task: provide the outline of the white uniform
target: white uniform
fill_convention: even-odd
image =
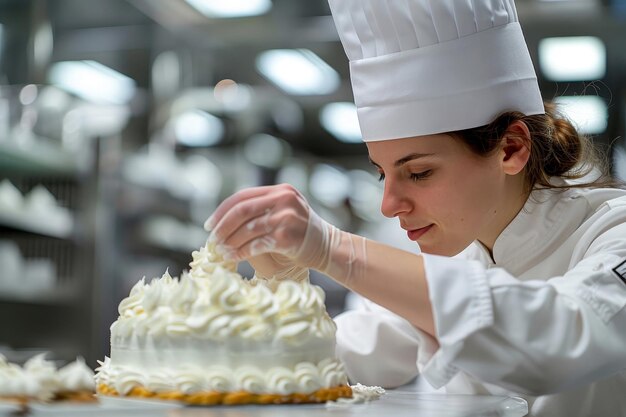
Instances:
[[[338,354],[344,362],[351,380],[366,384],[392,387],[407,383],[419,373],[435,388],[443,387],[449,393],[516,395],[527,399],[532,416],[614,416],[626,414],[626,248],[626,191],[613,189],[571,189],[563,192],[535,191],[523,209],[499,236],[493,250],[494,262],[484,247],[477,241],[454,259],[424,254],[426,272],[439,344],[403,319],[369,302],[363,310],[346,312],[336,318]]]

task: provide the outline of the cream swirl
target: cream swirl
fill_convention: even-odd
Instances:
[[[249,289],[247,298],[250,310],[255,314],[266,320],[272,319],[278,313],[279,309],[277,304],[274,300],[273,294],[269,288],[263,285],[256,285]]]
[[[144,289],[141,303],[143,310],[147,313],[151,313],[159,304],[165,283],[163,283],[155,277]]]
[[[148,380],[147,380],[145,385],[148,390],[155,392],[163,392],[172,391],[178,388],[175,383],[175,381],[171,372],[163,370],[159,370],[161,371],[154,372]]]
[[[334,386],[347,383],[347,377],[343,365],[339,362],[335,360],[329,358],[322,361],[318,364],[319,373],[322,378],[322,383],[326,386]]]
[[[118,392],[124,395],[128,394],[132,389],[136,387],[147,386],[155,377],[151,376],[147,377],[141,372],[126,369],[124,372],[118,372],[114,380],[114,386],[117,391]]]
[[[192,261],[190,264],[192,274],[204,278],[210,278],[215,271],[216,267],[221,267],[233,272],[236,271],[236,263],[234,262],[225,261],[215,250],[215,245],[208,243],[198,251],[192,252]]]
[[[0,371],[0,396],[4,396],[11,397],[16,396],[21,397],[23,396],[35,398],[40,398],[39,392],[40,390],[40,386],[39,382],[20,370],[19,372],[5,372]],[[41,398],[45,400],[47,398]]]
[[[169,336],[192,335],[192,331],[186,322],[186,317],[181,315],[173,315],[169,320],[166,326],[166,331]]]
[[[78,359],[62,368],[58,371],[59,379],[61,385],[60,389],[64,391],[91,391],[95,388],[94,377],[94,373],[85,363],[84,358],[78,358]]]
[[[144,310],[143,309],[142,306],[143,293],[146,285],[145,282],[145,276],[133,286],[128,297],[127,297],[120,302],[118,310],[120,317],[133,316]]]
[[[309,334],[311,329],[311,325],[309,321],[303,320],[305,321],[298,321],[283,325],[278,328],[276,334],[276,339],[288,340],[293,343],[297,343],[299,341],[303,342],[307,339],[304,338]]]
[[[34,396],[38,393],[39,384],[34,380],[28,377],[22,368],[15,364],[9,363],[4,356],[0,354],[0,396]]]
[[[165,335],[169,324],[172,319],[171,308],[167,306],[159,306],[152,314],[146,317],[142,324],[145,325],[145,331],[149,334],[153,336],[158,335]]]
[[[322,384],[320,378],[320,374],[318,368],[312,363],[305,362],[296,365],[294,372],[294,376],[297,383],[300,388],[305,392],[313,392],[321,388]]]
[[[284,395],[291,394],[298,391],[298,385],[295,378],[294,372],[284,367],[277,367],[270,369],[267,373],[268,387],[271,392],[275,392]]]
[[[192,368],[188,369],[187,368],[183,368],[177,372],[174,381],[176,386],[178,390],[186,394],[190,394],[201,391],[203,390],[204,382],[203,376],[198,373],[196,369]]]
[[[180,285],[176,286],[173,291],[174,293],[171,298],[171,307],[174,312],[184,314],[188,314],[191,307],[196,298],[198,291],[196,287],[195,279],[191,277],[188,273],[184,272],[181,276],[180,281]]]
[[[46,354],[42,353],[28,360],[24,365],[25,379],[31,378],[38,386],[37,397],[42,400],[50,400],[58,389],[60,384],[56,372],[56,367],[54,363],[45,359]]]
[[[94,379],[97,385],[104,384],[108,386],[113,386],[114,382],[117,378],[117,373],[114,373],[111,366],[111,359],[105,355],[104,361],[97,361],[100,366],[95,369],[95,375]]]
[[[240,388],[246,391],[254,393],[262,393],[266,392],[266,381],[264,375],[258,368],[251,366],[242,366],[234,372],[235,381]]]
[[[194,330],[198,334],[206,333],[207,328],[212,321],[218,317],[222,316],[223,312],[213,306],[209,303],[203,300],[205,298],[204,294],[200,294],[197,301],[192,308],[190,316],[186,319],[185,323],[190,329]]]
[[[208,371],[206,375],[205,386],[208,390],[212,391],[223,392],[227,392],[232,391],[235,387],[234,380],[234,376],[232,372],[229,368],[222,366],[214,366]]]
[[[218,267],[215,274],[211,279],[211,285],[209,299],[211,304],[219,307],[226,312],[240,312],[246,309],[245,296],[247,292],[243,284],[242,277],[235,273],[230,272]]]

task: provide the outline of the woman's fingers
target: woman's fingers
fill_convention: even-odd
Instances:
[[[242,259],[261,254],[271,252],[287,254],[295,254],[303,240],[308,221],[309,209],[305,199],[292,187],[288,185],[273,186],[256,188],[247,193],[236,193],[236,198],[225,201],[212,217],[213,227],[211,239],[218,243],[218,250],[231,259]]]
[[[239,191],[225,199],[218,207],[212,215],[205,221],[204,226],[205,230],[209,231],[213,230],[225,214],[229,212],[234,206],[243,201],[268,194],[274,186],[263,186],[250,188]]]
[[[270,227],[269,222],[269,218],[273,205],[274,201],[271,193],[262,195],[239,201],[224,214],[214,227],[211,233],[210,240],[217,242],[224,246],[236,245],[240,240],[245,238],[245,233],[252,234],[267,233]],[[248,240],[254,236],[250,236],[244,240]],[[246,228],[240,231],[241,227]]]
[[[280,254],[292,259],[298,251],[305,236],[308,223],[307,217],[303,216],[295,210],[288,208],[284,208],[273,215],[271,222],[272,226],[270,230],[258,228],[256,229],[257,233],[252,233],[248,230],[244,231],[245,225],[237,232],[234,233],[231,240],[224,242],[228,254],[228,258],[237,260],[246,259],[268,253]],[[236,245],[231,243],[235,239],[241,243]]]

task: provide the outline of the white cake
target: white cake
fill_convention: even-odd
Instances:
[[[153,397],[179,400],[195,404],[228,404],[306,402],[319,402],[352,396],[343,367],[335,357],[335,324],[326,312],[324,290],[307,282],[283,281],[276,283],[245,279],[235,272],[235,264],[224,262],[206,246],[194,253],[190,271],[183,273],[180,279],[173,278],[167,273],[147,284],[142,278],[119,305],[119,317],[111,327],[111,353],[97,370],[96,381],[99,393],[107,395]]]
[[[8,361],[4,356],[0,354],[0,401],[13,401],[25,405],[31,402],[56,402],[60,401],[83,402],[95,401],[94,373],[85,363],[82,357],[62,368],[58,369],[54,363],[45,359],[45,354],[37,355],[27,361],[23,367]]]

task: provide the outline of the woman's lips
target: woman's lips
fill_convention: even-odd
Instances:
[[[430,230],[433,225],[432,223],[431,225],[421,228],[407,231],[408,238],[411,240],[415,241],[418,239]]]

